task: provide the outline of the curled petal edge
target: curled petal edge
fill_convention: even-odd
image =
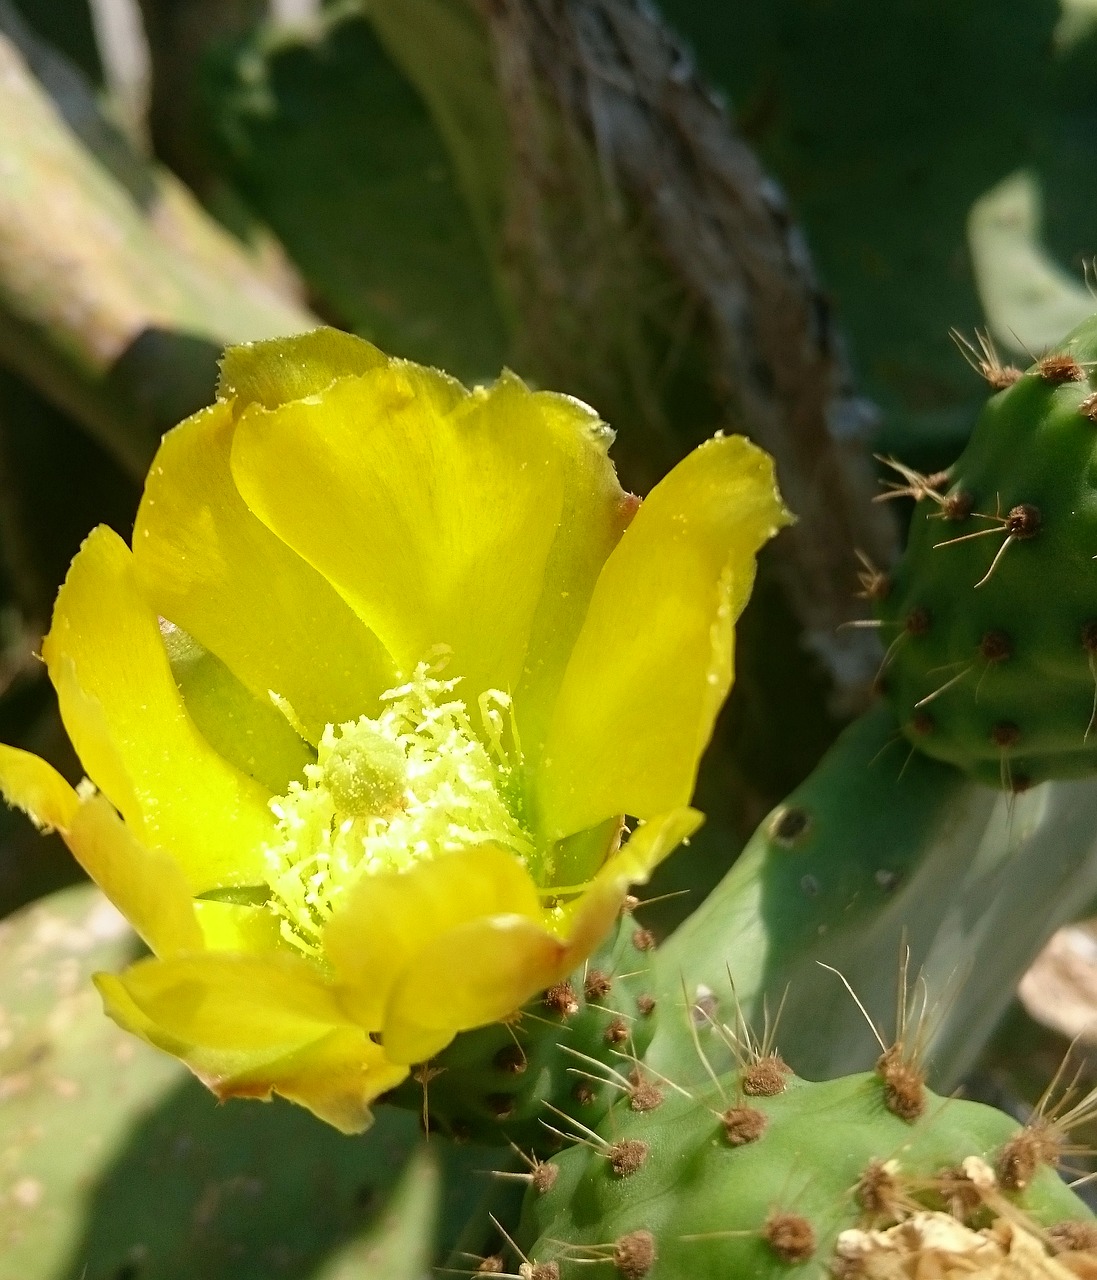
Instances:
[[[684,806],[656,817],[639,827],[626,845],[608,860],[584,892],[551,927],[524,916],[498,915],[467,921],[429,941],[404,971],[390,994],[383,1033],[386,1056],[398,1063],[422,1062],[444,1049],[459,1032],[502,1019],[539,992],[564,979],[593,952],[611,930],[630,886],[646,882],[656,865],[699,828],[704,818],[698,811]]]

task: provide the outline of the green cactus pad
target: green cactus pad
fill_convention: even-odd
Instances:
[[[436,1058],[414,1070],[411,1079],[386,1096],[386,1100],[421,1112],[426,1126],[455,1139],[490,1144],[511,1143],[540,1155],[557,1149],[561,1141],[548,1126],[566,1127],[565,1119],[546,1110],[546,1104],[588,1126],[596,1125],[623,1090],[629,1088],[629,1074],[652,1040],[656,1024],[656,1004],[649,992],[648,958],[655,941],[630,913],[625,913],[614,936],[572,978],[533,1001],[509,1024],[498,1023],[462,1034]],[[622,1077],[617,1084],[606,1083],[606,1065]]]
[[[1097,448],[1097,402],[1093,395],[1097,334],[1097,316],[1080,325],[1058,348],[1022,374],[990,371],[1008,386],[991,397],[963,454],[946,475],[914,485],[918,498],[906,553],[890,580],[874,583],[888,656],[881,680],[910,740],[927,754],[960,767],[982,782],[1017,792],[1045,779],[1084,777],[1097,770]]]
[[[663,1105],[642,1113],[618,1102],[591,1139],[581,1141],[552,1160],[556,1175],[539,1179],[527,1192],[520,1240],[531,1264],[564,1280],[577,1280],[591,1273],[590,1259],[604,1260],[602,1273],[632,1280],[688,1280],[704,1276],[772,1280],[791,1273],[801,1280],[863,1274],[845,1257],[868,1237],[861,1234],[934,1213],[933,1222],[977,1231],[1011,1219],[1035,1240],[1033,1248],[1092,1245],[1097,1232],[1090,1212],[1050,1167],[1025,1167],[1024,1188],[1010,1192],[1010,1157],[1028,1132],[994,1108],[925,1093],[922,1113],[908,1122],[889,1110],[885,1082],[874,1072],[814,1085],[782,1072],[781,1091],[765,1097],[752,1090],[746,1079],[754,1065],[685,1096],[668,1089]]]

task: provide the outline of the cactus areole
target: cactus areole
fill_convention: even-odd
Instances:
[[[949,471],[907,491],[917,498],[907,550],[884,591],[875,593],[886,654],[880,681],[912,744],[932,757],[957,765],[983,783],[1017,792],[1046,779],[1084,777],[1097,769],[1097,396],[1092,388],[1097,358],[1097,316],[989,399],[965,451]]]

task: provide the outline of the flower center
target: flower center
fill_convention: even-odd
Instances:
[[[525,860],[535,849],[520,821],[519,768],[522,760],[508,695],[493,689],[479,696],[478,708],[482,729],[476,732],[464,701],[451,696],[460,679],[439,680],[427,663],[420,663],[409,682],[382,695],[381,716],[326,727],[319,743],[316,764],[305,765],[304,780],[292,782],[287,794],[270,801],[278,822],[278,839],[266,846],[272,909],[281,919],[282,936],[303,951],[319,952],[321,932],[338,898],[362,875],[405,871],[421,861],[488,842],[504,846]]]

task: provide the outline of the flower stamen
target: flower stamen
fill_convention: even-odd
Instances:
[[[520,770],[522,761],[509,695],[489,689],[477,700],[483,730],[476,732],[463,700],[451,696],[461,678],[439,679],[427,663],[420,663],[410,681],[381,695],[381,715],[324,727],[315,764],[305,765],[304,780],[291,782],[288,793],[270,801],[278,823],[278,838],[266,846],[272,909],[280,918],[284,939],[305,952],[319,953],[321,933],[339,897],[362,875],[405,871],[422,861],[485,843],[500,844],[525,861],[535,848],[521,821]]]

